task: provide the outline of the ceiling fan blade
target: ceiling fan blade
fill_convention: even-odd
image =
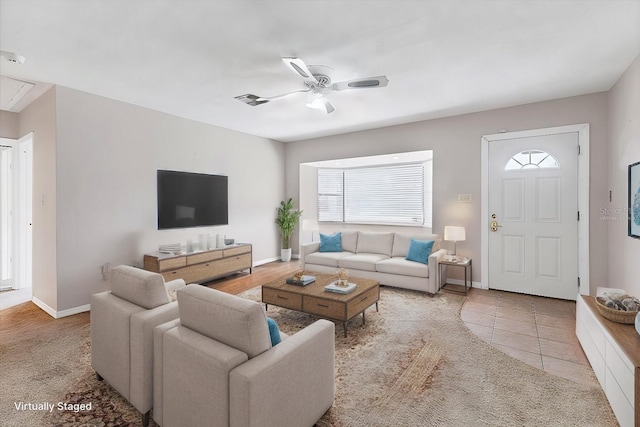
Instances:
[[[334,107],[326,98],[321,96],[316,98],[312,101],[311,102],[306,104],[309,108],[317,109],[329,114],[335,111]]]
[[[299,58],[295,57],[283,57],[282,60],[289,68],[306,81],[317,85],[317,81],[303,60]]]
[[[302,89],[270,97],[260,97],[256,95],[252,94],[247,94],[234,97],[238,100],[248,105],[252,106],[256,106],[264,104],[269,102],[275,100],[297,93],[308,92],[312,89]]]
[[[269,102],[269,100],[264,98],[258,97],[257,95],[251,94],[244,94],[246,95],[237,96],[234,98],[248,105],[253,106],[257,106]]]
[[[328,89],[336,91],[351,89],[375,88],[388,86],[387,85],[389,81],[386,76],[378,76],[376,77],[361,78],[347,81],[339,82],[334,83],[329,86]]]

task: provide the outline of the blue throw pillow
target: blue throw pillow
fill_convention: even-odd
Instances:
[[[269,330],[270,337],[272,346],[274,346],[281,342],[281,338],[279,330],[277,325],[274,319],[267,317],[267,321]]]
[[[327,235],[320,233],[320,252],[342,252],[341,237],[341,232],[337,232],[331,235]]]
[[[428,264],[428,260],[431,253],[434,241],[425,241],[421,240],[411,239],[408,253],[405,260],[407,260]]]

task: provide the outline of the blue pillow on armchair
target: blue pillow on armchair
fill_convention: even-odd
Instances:
[[[407,260],[428,264],[428,260],[433,248],[434,241],[430,240],[430,241],[411,239],[408,253],[405,260]]]
[[[267,317],[267,320],[270,337],[272,346],[274,346],[281,342],[281,338],[278,326],[274,319]]]
[[[337,232],[333,234],[327,235],[320,233],[320,252],[341,252],[343,251],[341,243],[341,232]]]

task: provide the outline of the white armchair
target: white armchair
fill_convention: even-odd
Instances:
[[[153,419],[163,427],[181,426],[248,427],[312,426],[332,406],[335,396],[334,374],[335,325],[327,320],[319,320],[289,337],[283,334],[283,341],[272,347],[264,308],[259,303],[197,285],[189,285],[177,293],[181,319],[156,327],[154,335],[155,357],[154,375],[155,379]]]
[[[178,317],[178,309],[177,302],[170,302],[168,290],[177,290],[185,286],[185,282],[181,279],[165,283],[162,275],[128,266],[119,266],[112,269],[111,276],[112,290],[92,295],[91,300],[91,363],[99,381],[104,379],[136,408],[142,415],[143,426],[147,426],[153,402],[153,328]]]

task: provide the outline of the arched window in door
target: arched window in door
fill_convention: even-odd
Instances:
[[[529,149],[518,153],[512,156],[505,166],[505,170],[537,169],[546,168],[558,168],[559,164],[555,157],[545,151],[533,149]]]

